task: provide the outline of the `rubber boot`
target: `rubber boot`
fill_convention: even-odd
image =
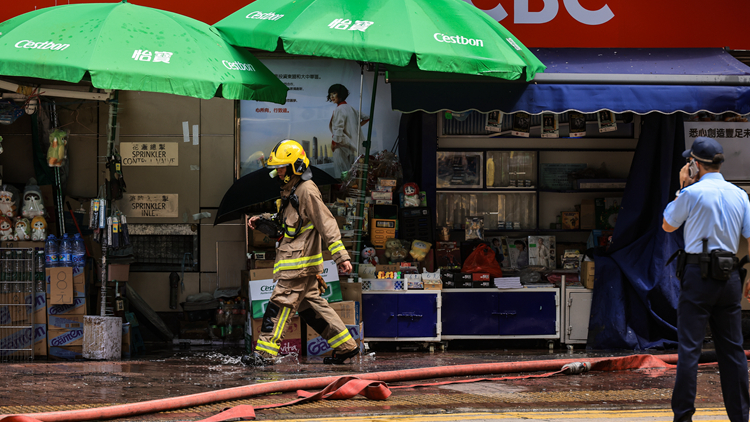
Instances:
[[[347,359],[355,357],[359,354],[359,348],[352,349],[352,351],[340,354],[335,351],[332,352],[332,356],[324,358],[323,363],[326,364],[343,364]]]
[[[273,360],[264,358],[259,354],[256,351],[251,354],[242,356],[241,361],[245,366],[262,367],[262,366],[273,365]]]

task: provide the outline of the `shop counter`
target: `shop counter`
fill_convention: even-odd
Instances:
[[[554,287],[540,287],[536,288],[504,289],[488,288],[446,289],[442,290],[442,327],[441,336],[442,340],[461,339],[548,339],[552,340],[560,338],[560,316],[559,289]]]
[[[362,291],[362,315],[367,327],[365,331],[365,341],[407,341],[436,342],[440,341],[441,303],[440,290],[395,290],[393,291]]]

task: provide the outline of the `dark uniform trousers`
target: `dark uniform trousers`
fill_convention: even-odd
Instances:
[[[741,328],[741,295],[742,283],[736,270],[728,281],[718,281],[711,278],[702,279],[698,264],[690,264],[685,266],[678,306],[678,359],[676,379],[672,399],[672,406],[675,421],[688,420],[695,411],[694,401],[696,396],[698,363],[705,334],[706,322],[710,324],[718,361],[723,399],[730,422],[747,422],[750,402],[747,358],[742,347],[743,339]]]

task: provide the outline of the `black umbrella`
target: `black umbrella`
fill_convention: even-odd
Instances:
[[[234,182],[224,195],[217,212],[214,225],[241,218],[246,212],[247,208],[252,205],[280,198],[280,185],[268,175],[273,169],[261,168],[242,177]],[[321,169],[311,166],[312,180],[319,186],[337,184],[339,181]]]

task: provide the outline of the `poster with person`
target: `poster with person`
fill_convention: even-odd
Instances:
[[[282,105],[253,101],[240,101],[240,176],[262,168],[270,151],[281,140],[294,139],[303,146],[312,164],[339,179],[344,171],[349,171],[356,158],[365,152],[364,145],[372,112],[370,108],[374,72],[365,71],[360,114],[360,66],[355,62],[322,58],[302,59],[268,58],[261,61],[289,87],[286,104]],[[378,82],[373,123],[371,153],[392,149],[397,137],[401,113],[391,110],[391,100],[390,85],[386,84],[382,73]]]

